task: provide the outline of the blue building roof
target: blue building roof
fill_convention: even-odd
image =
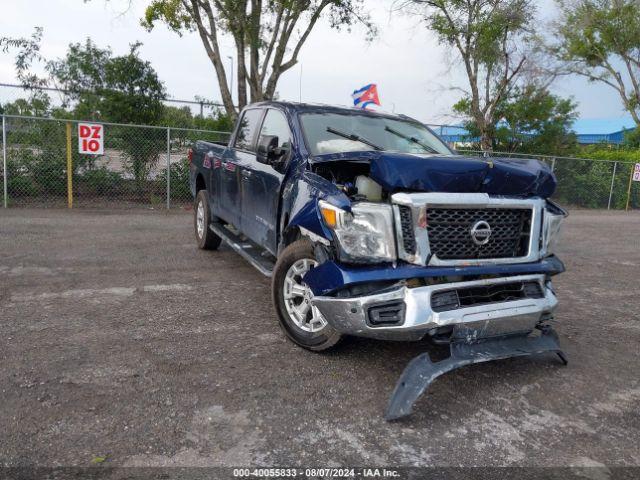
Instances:
[[[578,143],[586,145],[602,143],[611,144],[622,144],[624,140],[624,135],[627,130],[622,130],[607,134],[577,134]]]
[[[619,145],[623,143],[625,133],[632,129],[625,129],[611,133],[577,133],[577,143],[583,145],[591,145],[601,143]],[[461,126],[446,126],[434,126],[430,127],[447,143],[454,143],[479,142],[479,138],[470,138],[466,129]]]

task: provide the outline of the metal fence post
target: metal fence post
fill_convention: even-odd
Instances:
[[[167,140],[166,163],[166,179],[167,177],[166,186],[166,208],[170,210],[170,165],[170,129],[168,126],[167,131]]]
[[[613,171],[611,182],[610,191],[607,210],[610,210],[611,206],[612,197],[616,172],[617,168],[617,162],[614,162],[614,166]]]
[[[633,163],[629,163],[630,167],[630,173],[628,187],[627,197],[626,206],[625,210],[628,211],[629,209],[631,192],[632,184],[634,169],[634,165]]]
[[[551,160],[551,171],[553,172],[555,171],[555,167],[556,159],[554,156]]]
[[[7,208],[8,204],[8,182],[7,159],[6,134],[6,118],[3,114],[2,119],[2,128],[3,162],[3,180],[4,204],[4,208]]]
[[[72,154],[72,127],[71,122],[66,122],[66,155],[67,177],[67,194],[68,208],[72,209],[73,205],[73,177]]]

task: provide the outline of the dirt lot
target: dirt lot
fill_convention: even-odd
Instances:
[[[640,308],[638,282],[640,267],[640,214],[575,212],[569,217],[561,255],[569,271],[555,280],[561,301],[557,328],[571,364],[564,368],[553,355],[509,360],[463,368],[438,379],[417,404],[414,416],[397,423],[386,423],[381,416],[394,383],[409,360],[428,347],[423,344],[384,343],[353,338],[333,353],[321,355],[303,351],[285,340],[278,327],[270,301],[269,281],[227,248],[212,253],[195,249],[190,213],[137,211],[113,214],[103,212],[17,209],[0,212],[0,465],[86,465],[104,460],[103,465],[158,466],[273,465],[277,466],[464,465],[640,465]]]

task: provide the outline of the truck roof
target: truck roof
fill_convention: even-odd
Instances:
[[[302,103],[286,101],[263,101],[246,106],[249,107],[266,107],[271,106],[286,110],[291,113],[328,113],[351,114],[364,115],[376,117],[381,117],[408,120],[422,123],[417,120],[405,115],[394,114],[386,112],[381,112],[352,107],[340,106],[324,104],[310,103]]]

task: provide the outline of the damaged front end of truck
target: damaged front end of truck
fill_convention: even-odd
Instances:
[[[289,225],[314,242],[318,265],[303,277],[313,294],[312,303],[334,329],[342,334],[389,340],[415,341],[429,338],[436,344],[449,344],[450,358],[434,363],[426,353],[415,358],[404,371],[389,402],[386,419],[396,419],[409,414],[415,401],[436,377],[463,365],[554,351],[566,363],[551,323],[558,302],[551,279],[565,269],[555,253],[561,223],[567,213],[549,199],[557,184],[548,166],[533,160],[491,159],[438,154],[420,155],[382,151],[366,151],[311,156],[306,168],[304,182],[311,198],[298,212]]]

